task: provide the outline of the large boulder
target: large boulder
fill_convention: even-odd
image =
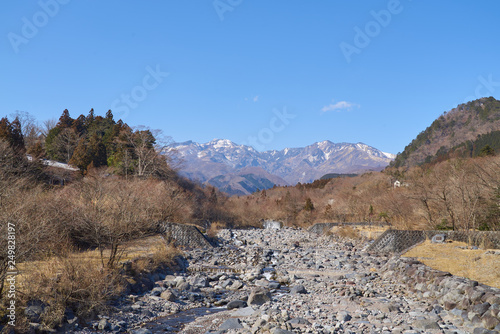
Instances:
[[[269,291],[263,288],[253,288],[251,292],[248,299],[248,304],[251,305],[261,305],[271,300],[271,295]]]

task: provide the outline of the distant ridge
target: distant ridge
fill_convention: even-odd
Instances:
[[[333,173],[349,174],[372,170],[382,170],[390,163],[395,156],[389,153],[384,152],[363,143],[334,143],[326,140],[301,148],[286,148],[279,151],[275,150],[260,152],[249,146],[235,144],[231,141],[226,139],[215,139],[207,143],[202,144],[191,141],[171,144],[171,148],[182,162],[180,173],[193,180],[213,185],[230,194],[242,195],[269,188],[275,185],[293,185],[299,182],[308,183],[320,178],[326,174]]]

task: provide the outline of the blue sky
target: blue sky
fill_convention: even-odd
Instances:
[[[108,109],[131,126],[143,125],[162,130],[176,141],[192,140],[202,142],[222,137],[238,143],[254,144],[259,150],[306,146],[316,141],[363,142],[387,152],[397,153],[442,113],[467,100],[485,96],[500,98],[500,52],[498,15],[500,8],[499,1],[346,1],[251,0],[145,1],[46,0],[4,2],[0,17],[0,108],[5,116],[17,110],[27,111],[41,121],[58,117],[66,107],[74,118],[92,109],[103,116]]]

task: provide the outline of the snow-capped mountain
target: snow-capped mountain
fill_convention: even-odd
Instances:
[[[200,144],[192,141],[171,144],[171,149],[176,151],[176,155],[181,161],[181,173],[191,179],[210,183],[223,189],[223,180],[242,180],[230,176],[253,175],[258,175],[261,180],[267,179],[271,182],[258,182],[261,186],[272,184],[281,185],[311,182],[328,173],[355,173],[370,170],[380,170],[388,165],[395,155],[383,152],[371,146],[361,143],[333,143],[329,141],[323,141],[301,148],[287,148],[279,151],[275,150],[260,152],[249,146],[235,144],[229,140],[216,139],[204,144]],[[244,168],[253,167],[252,172],[245,174]],[[247,187],[247,192],[251,192],[251,187]]]

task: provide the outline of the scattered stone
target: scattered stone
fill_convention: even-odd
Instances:
[[[229,302],[226,306],[228,310],[239,308],[242,308],[247,307],[247,302],[240,300],[236,300]]]
[[[290,291],[293,294],[306,294],[307,292],[307,291],[303,285],[297,285],[293,287],[292,287]]]
[[[36,323],[40,322],[41,318],[41,316],[43,313],[45,309],[45,305],[42,301],[34,300],[36,301],[32,301],[28,302],[27,306],[24,312],[27,319],[31,322]]]
[[[241,325],[241,321],[237,318],[228,318],[218,329],[219,331],[223,331],[231,329],[241,329],[244,327]]]
[[[105,331],[110,329],[111,325],[107,319],[101,319],[98,324],[98,328],[99,330],[103,330]]]
[[[338,321],[342,322],[346,322],[351,320],[352,318],[350,314],[346,311],[341,311],[337,313],[336,318]]]
[[[297,317],[299,318],[293,318],[287,322],[293,325],[310,325],[311,323],[307,320],[303,318]]]
[[[171,301],[171,302],[175,301],[176,297],[172,291],[170,290],[166,290],[161,293],[160,297],[164,299],[164,300]]]
[[[218,235],[219,247],[207,249],[185,249],[183,267],[190,271],[180,271],[175,275],[149,274],[147,284],[138,279],[139,285],[152,287],[126,297],[117,306],[118,312],[111,317],[100,319],[110,324],[108,331],[115,333],[126,332],[142,334],[156,332],[220,333],[224,332],[267,333],[353,333],[409,334],[438,333],[448,334],[483,333],[491,334],[500,330],[500,291],[475,282],[432,269],[413,259],[364,251],[370,243],[360,240],[351,241],[337,236],[320,236],[297,229],[284,227],[280,229],[221,230]],[[80,329],[78,321],[64,322],[70,333],[86,334],[98,331],[99,321],[94,321],[89,329]],[[193,312],[195,320],[183,326],[186,311]],[[158,321],[171,318],[172,322],[158,327]]]
[[[274,329],[273,329],[272,333],[275,334],[294,334],[294,332],[287,330],[285,330],[280,328],[276,328]]]
[[[441,329],[441,328],[437,322],[432,320],[424,319],[420,320],[416,320],[412,325],[418,329],[429,330],[437,329],[437,330]]]
[[[139,328],[141,329],[134,330],[130,333],[135,334],[153,334],[153,332],[145,328]]]
[[[256,313],[254,309],[250,306],[248,307],[241,308],[231,314],[231,316],[236,317],[246,317],[251,316]]]
[[[475,304],[472,308],[472,312],[473,312],[479,315],[477,316],[482,316],[490,307],[491,306],[488,302],[476,305]]]
[[[269,291],[263,288],[253,288],[248,298],[248,304],[251,305],[261,305],[271,300],[271,295]]]

